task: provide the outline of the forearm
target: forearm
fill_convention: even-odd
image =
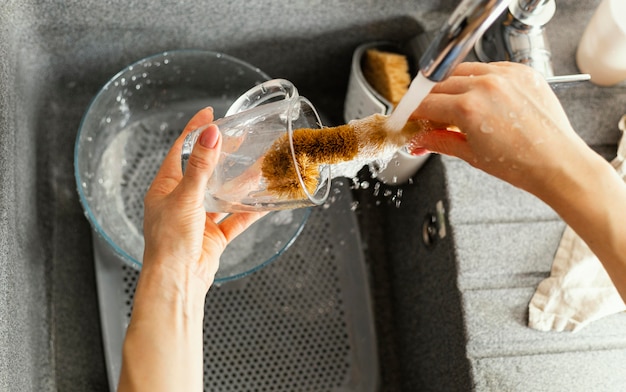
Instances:
[[[202,335],[205,289],[191,278],[174,280],[169,272],[156,268],[142,272],[135,292],[133,312],[123,347],[123,360],[119,386],[119,391],[170,391],[174,390],[199,391],[203,390],[203,344]]]
[[[621,296],[626,302],[626,185],[609,163],[589,150],[579,156],[573,156],[571,161],[567,161],[560,176],[552,181],[551,185],[544,188],[546,192],[539,192],[538,196],[548,203],[586,243],[603,264]]]

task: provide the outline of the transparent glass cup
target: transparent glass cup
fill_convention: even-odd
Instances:
[[[213,212],[264,211],[298,208],[324,204],[329,194],[330,188],[330,165],[319,165],[319,175],[313,192],[306,187],[298,166],[295,161],[298,152],[294,150],[293,131],[301,128],[321,129],[322,125],[316,110],[306,98],[299,96],[296,87],[287,80],[274,79],[255,86],[234,102],[224,117],[215,121],[222,135],[222,146],[219,161],[208,183],[205,199],[205,210]],[[279,193],[268,191],[268,181],[262,170],[262,160],[269,149],[286,134],[288,138],[291,156],[295,169],[298,183],[302,192]],[[194,146],[199,136],[209,124],[193,131],[187,136],[183,145],[181,157],[183,173]]]

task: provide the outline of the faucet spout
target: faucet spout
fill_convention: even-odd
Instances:
[[[510,5],[508,14],[498,23],[491,27],[477,43],[475,48],[477,57],[484,62],[504,60],[526,64],[537,70],[547,78],[554,77],[551,59],[551,54],[548,41],[544,27],[552,18],[556,10],[555,0],[516,0]]]
[[[515,0],[508,6],[508,12],[499,17],[497,22],[493,24],[475,44],[475,52],[478,59],[483,62],[500,61],[509,61],[525,64],[533,68],[543,75],[553,88],[559,88],[590,80],[590,74],[581,74],[554,76],[548,39],[544,26],[549,22],[555,13],[556,7],[556,0]]]
[[[513,0],[463,0],[458,6],[438,33],[433,41],[420,59],[419,64],[420,71],[425,77],[434,82],[438,82],[447,78],[458,64],[463,61],[476,42],[489,27],[493,24]]]

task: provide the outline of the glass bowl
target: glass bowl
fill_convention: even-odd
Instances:
[[[261,70],[233,57],[211,51],[191,50],[178,50],[153,55],[130,65],[113,77],[97,94],[83,117],[76,140],[74,156],[75,175],[80,201],[93,230],[129,265],[135,268],[141,268],[144,245],[143,234],[143,198],[165,155],[190,118],[203,107],[213,106],[216,119],[224,116],[232,103],[251,87],[269,79]],[[242,277],[271,262],[290,246],[301,231],[310,213],[310,208],[270,212],[229,244],[221,258],[215,282],[224,282]]]

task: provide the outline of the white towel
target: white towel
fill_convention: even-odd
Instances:
[[[540,283],[529,305],[529,320],[528,325],[532,328],[543,331],[577,331],[591,322],[606,316],[626,310],[626,306],[601,263],[581,238],[568,226],[565,230],[553,262],[550,277]],[[626,182],[626,115],[621,120],[619,126],[623,133],[618,149],[617,157],[611,162],[613,166]]]

